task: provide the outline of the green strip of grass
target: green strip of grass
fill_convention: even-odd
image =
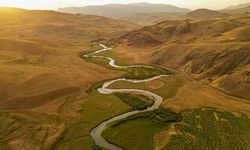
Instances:
[[[118,70],[110,66],[108,62],[110,62],[106,59],[100,58],[96,58],[89,56],[91,57],[83,57],[83,59],[87,62],[91,63],[95,63],[96,64],[104,67],[109,69]]]
[[[119,98],[125,103],[132,107],[133,109],[138,110],[143,110],[153,105],[153,100],[152,100],[145,96],[141,95],[140,96],[127,93],[115,93],[115,95]]]
[[[126,73],[127,72],[123,77],[129,79],[145,79],[153,77],[160,75],[168,75],[173,74],[169,71],[164,69],[158,68],[141,67],[132,67],[134,68],[130,68],[126,69]]]
[[[151,111],[141,113],[134,115],[128,117],[117,121],[112,123],[111,126],[112,127],[118,126],[127,121],[131,120],[135,120],[139,118],[145,118],[154,121],[162,123],[170,123],[177,122],[181,121],[182,118],[181,115],[169,109],[164,108],[161,108]]]

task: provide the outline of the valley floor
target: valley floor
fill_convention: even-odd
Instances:
[[[156,111],[127,118],[110,125],[108,129],[103,132],[103,136],[109,141],[115,144],[130,150],[147,149],[227,149],[250,149],[250,104],[227,96],[198,82],[193,80],[178,72],[172,71],[174,73],[171,77],[159,79],[145,83],[131,83],[124,81],[113,84],[110,88],[136,88],[148,90],[160,95],[164,98],[161,111]],[[106,60],[90,58],[81,60],[85,66],[82,70],[91,68],[96,72],[92,81],[86,84],[79,92],[47,102],[41,105],[25,109],[10,110],[8,109],[2,109],[0,115],[0,149],[61,149],[66,150],[77,149],[81,150],[100,149],[94,143],[89,134],[91,129],[100,123],[112,117],[136,108],[136,104],[130,102],[131,97],[124,100],[120,96],[115,94],[105,95],[98,93],[96,89],[106,80],[117,78],[121,76],[143,78],[148,77],[157,72],[148,70],[131,70],[127,71],[110,68]],[[132,62],[139,63],[139,61],[128,55],[122,55],[114,50],[100,54],[104,56],[109,56],[117,60],[118,64],[124,65]],[[103,75],[107,75],[104,80]]]

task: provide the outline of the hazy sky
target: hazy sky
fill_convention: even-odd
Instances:
[[[0,6],[9,6],[22,8],[31,9],[57,9],[58,7],[75,6],[96,5],[106,4],[111,3],[124,3],[124,4],[128,3],[143,2],[158,3],[162,3],[176,5],[176,6],[188,8],[193,9],[201,8],[218,9],[226,7],[230,5],[233,5],[241,3],[245,3],[250,2],[250,0],[0,0]]]

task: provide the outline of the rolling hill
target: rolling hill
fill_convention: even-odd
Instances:
[[[243,8],[250,6],[250,3],[242,3],[244,4],[233,5],[225,8],[222,10],[233,10]]]
[[[120,74],[99,66],[85,62],[80,56],[84,52],[100,48],[93,45],[93,41],[106,39],[137,28],[137,25],[123,21],[115,20],[103,17],[90,15],[80,15],[66,14],[53,11],[29,10],[2,7],[0,10],[0,104],[0,149],[54,149],[57,142],[61,139],[68,127],[79,119],[79,108],[81,108],[83,101],[87,99],[85,91],[92,84],[101,80],[117,76]],[[91,140],[87,139],[83,142]]]
[[[189,13],[186,15],[180,17],[179,19],[183,19],[181,20],[188,19],[193,19],[208,20],[221,18],[229,16],[229,15],[224,13],[212,10],[206,9],[199,9],[194,11],[193,11]]]
[[[118,18],[125,17],[132,14],[145,13],[175,13],[186,12],[190,11],[189,9],[181,8],[175,6],[164,4],[160,4],[140,3],[133,3],[131,4],[112,4],[97,6],[74,7],[64,8],[59,8],[58,11],[63,12],[70,13],[74,13],[74,14],[78,13],[85,14],[92,14],[97,15],[114,18]]]
[[[126,17],[121,17],[120,19],[135,23],[141,25],[147,26],[152,25],[168,20],[174,20],[179,19],[177,18],[184,15],[188,12],[183,12],[181,13],[145,13],[133,14],[125,16]]]
[[[0,8],[0,31],[0,47],[1,67],[0,71],[1,81],[0,89],[1,108],[29,107],[33,107],[33,105],[24,103],[25,100],[32,102],[32,98],[36,97],[42,101],[47,97],[51,97],[46,100],[58,98],[55,93],[65,93],[66,95],[75,91],[79,88],[79,84],[72,80],[64,80],[72,75],[59,75],[61,70],[70,66],[71,63],[79,63],[78,55],[76,51],[68,52],[64,50],[71,47],[77,47],[78,51],[81,46],[86,48],[89,41],[101,40],[112,37],[137,28],[137,25],[123,21],[115,20],[97,16],[86,15],[78,15],[66,14],[52,11],[28,10],[12,8]],[[55,60],[61,58],[65,57],[64,66],[57,62]],[[43,88],[47,87],[45,83],[49,84],[53,79],[56,83],[50,88]],[[67,61],[74,52],[75,54],[75,62]],[[27,92],[32,89],[32,86],[43,89],[31,92]],[[17,77],[14,72],[19,72]],[[35,104],[40,106],[40,101]],[[84,70],[82,73],[88,76]],[[18,103],[22,101],[22,105],[14,103]],[[54,60],[50,60],[54,55]],[[53,68],[48,67],[52,64]],[[17,81],[20,76],[21,80]],[[74,76],[78,74],[75,72]]]
[[[65,95],[77,91],[79,88],[79,82],[72,80],[70,76],[77,76],[81,74],[84,76],[90,74],[83,71],[78,73],[63,75],[60,72],[76,62],[75,68],[79,63],[82,64],[80,59],[78,57],[79,49],[89,47],[88,41],[102,40],[119,35],[139,27],[137,25],[123,21],[115,20],[103,17],[90,15],[77,15],[61,13],[53,11],[27,10],[15,8],[1,7],[0,10],[0,49],[1,67],[0,72],[1,80],[0,89],[1,108],[13,108],[18,107],[22,108],[27,107],[33,107],[33,104],[25,104],[25,100],[32,102],[32,101],[36,96],[39,101],[47,100],[46,101],[55,99],[60,97],[59,93],[65,93]],[[56,83],[50,88],[43,88],[53,80]],[[63,65],[54,60],[65,58]],[[77,50],[71,51],[67,51],[67,49],[71,49],[73,47]],[[38,88],[35,91],[31,92],[34,86]],[[36,106],[44,103],[36,102]],[[18,75],[14,74],[19,71]],[[70,59],[76,60],[72,62]],[[22,105],[18,103],[22,101]],[[20,79],[17,83],[18,78],[22,78]],[[48,66],[54,66],[51,68]]]
[[[29,10],[31,11],[21,9],[9,8],[0,8],[0,23],[1,21],[0,30],[1,30],[0,37],[7,37],[30,38],[38,38],[54,40],[58,39],[59,40],[71,40],[72,38],[80,40],[93,40],[112,37],[137,28],[138,25],[124,21],[115,20],[103,17],[90,15],[78,15],[61,13],[53,11]],[[12,17],[14,19],[8,19]]]
[[[224,12],[230,14],[235,14],[233,15],[238,14],[243,14],[249,12],[250,12],[250,3],[246,3],[242,4],[230,6],[219,11]]]
[[[235,20],[238,18],[231,18],[220,20],[213,20],[191,21],[187,20],[169,21],[162,22],[152,26],[143,27],[143,28],[127,33],[113,41],[117,42],[124,43],[130,46],[131,45],[135,47],[142,47],[151,45],[155,46],[156,45],[160,45],[163,43],[185,43],[216,42],[216,43],[221,42],[232,41],[236,42],[247,41],[249,37],[245,35],[248,33],[248,26],[249,26],[248,22],[249,18],[247,17],[242,19],[243,22]],[[243,25],[239,25],[240,22]]]
[[[128,33],[118,38],[112,40],[112,42],[128,46],[136,51],[130,50],[130,52],[139,60],[138,56],[142,57],[142,61],[165,66],[182,71],[191,76],[208,84],[221,89],[233,95],[250,100],[250,96],[247,91],[250,89],[248,73],[249,72],[250,56],[249,48],[250,44],[250,40],[247,35],[249,34],[250,20],[249,15],[223,17],[222,19],[204,20],[197,20],[193,21],[189,20],[169,21],[162,22],[152,26],[148,26]],[[148,48],[149,52],[145,52]]]
[[[131,4],[124,5],[118,4],[113,4],[97,6],[75,7],[63,8],[59,8],[58,11],[67,13],[80,14],[91,14],[108,17],[118,19],[124,20],[132,22],[136,24],[144,25],[144,26],[156,24],[162,22],[166,20],[177,20],[194,19],[205,20],[221,18],[229,16],[228,14],[222,12],[206,9],[200,9],[190,12],[190,10],[188,9],[179,8],[171,5],[161,4],[139,3],[135,3]]]
[[[236,15],[239,14],[245,14],[250,12],[250,6],[246,6],[246,7],[235,9],[230,10],[232,9],[229,10],[223,10],[223,12]]]

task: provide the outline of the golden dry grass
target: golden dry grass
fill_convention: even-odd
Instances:
[[[219,108],[227,111],[234,112],[243,112],[249,115],[250,115],[250,105],[248,102],[244,102],[230,97],[228,97],[218,91],[200,84],[200,83],[196,81],[186,80],[184,87],[181,88],[174,98],[172,98],[168,100],[163,103],[164,106],[167,107],[180,111],[180,110],[196,108],[203,107],[210,107]]]
[[[111,112],[102,113],[92,124],[88,119],[81,130],[76,130],[76,132],[86,134],[88,137],[81,137],[81,140],[74,139],[74,134],[70,134],[69,139],[79,144],[79,147],[85,144],[91,149],[94,144],[88,134],[90,128],[108,117],[127,110],[127,106],[113,98],[105,106],[100,96],[96,101],[90,98],[85,92],[88,87],[99,81],[119,76],[122,74],[94,64],[86,62],[80,57],[80,52],[96,50],[91,41],[112,36],[121,34],[126,31],[134,29],[137,25],[96,16],[74,15],[66,14],[50,11],[30,11],[13,8],[0,8],[0,92],[0,149],[52,149],[56,147],[56,143],[66,136],[65,132],[75,131],[77,124],[82,121],[81,117],[89,114],[95,109],[87,109],[91,106],[110,107]],[[70,142],[62,145],[71,147]],[[116,113],[112,109],[117,109]],[[93,114],[94,117],[99,114]]]
[[[120,43],[120,50],[122,54],[132,57],[138,62],[151,63],[181,71],[199,80],[211,85],[216,85],[212,82],[219,82],[215,87],[219,88],[228,94],[249,100],[249,91],[250,89],[248,81],[243,78],[249,78],[249,59],[250,55],[249,48],[249,23],[250,19],[249,14],[243,14],[241,15],[225,17],[221,19],[189,21],[167,21],[159,23],[155,25],[145,27],[128,33],[112,41]],[[204,10],[197,10],[199,16],[199,11],[205,12],[203,16],[210,15]],[[216,15],[216,12],[209,12],[211,13]],[[129,50],[129,54],[125,53]]]
[[[0,26],[0,37],[30,38],[39,39],[48,39],[51,41],[60,41],[64,40],[69,41],[90,41],[100,39],[107,38],[120,35],[124,32],[132,30],[138,27],[137,25],[123,21],[116,20],[98,16],[86,15],[78,15],[62,13],[51,11],[32,10],[32,11],[25,10],[12,8],[0,8],[1,15],[0,18],[1,25]]]
[[[175,70],[178,70],[203,82],[210,85],[214,86],[223,90],[229,94],[245,99],[249,100],[249,86],[248,82],[249,74],[248,76],[249,68],[249,58],[250,54],[248,50],[250,45],[249,42],[232,43],[231,42],[227,43],[212,43],[190,44],[165,44],[159,47],[150,48],[148,47],[142,49],[129,47],[122,45],[116,49],[117,51],[126,58],[126,56],[138,63],[144,63],[148,64],[152,63],[155,65],[163,66],[167,68],[171,68]],[[212,82],[218,82],[217,86]]]

